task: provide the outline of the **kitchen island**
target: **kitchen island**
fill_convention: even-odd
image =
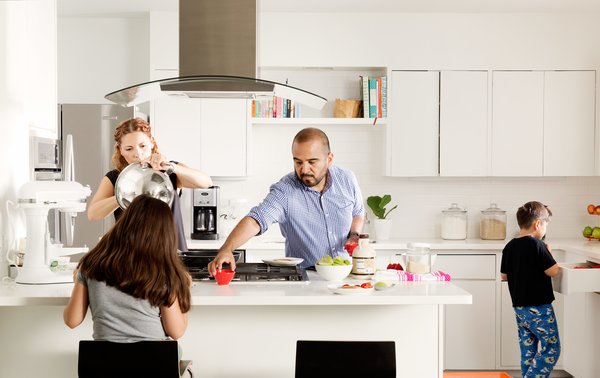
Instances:
[[[450,282],[421,282],[401,283],[386,291],[376,291],[366,295],[335,295],[328,287],[331,283],[320,280],[316,273],[310,272],[311,282],[289,283],[233,283],[228,286],[219,286],[212,282],[195,282],[192,290],[193,303],[188,330],[180,342],[183,349],[183,358],[194,360],[194,372],[200,377],[294,377],[296,340],[396,341],[397,376],[442,377],[443,349],[444,305],[471,304],[472,295]],[[76,377],[77,345],[79,339],[91,339],[91,320],[89,316],[80,327],[70,331],[62,322],[62,310],[70,294],[72,284],[28,286],[9,283],[0,286],[0,332],[3,353],[0,358],[0,375],[7,378],[29,376],[60,377]],[[324,356],[324,358],[354,358],[357,356]]]

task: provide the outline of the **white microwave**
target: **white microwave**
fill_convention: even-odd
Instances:
[[[34,180],[45,179],[61,179],[58,177],[61,173],[61,141],[57,139],[46,138],[31,136],[30,139],[30,163],[31,171]],[[44,176],[51,175],[52,178]]]

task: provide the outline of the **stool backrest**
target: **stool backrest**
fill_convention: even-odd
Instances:
[[[81,340],[79,344],[78,365],[78,374],[79,378],[120,377],[142,377],[179,378],[179,361],[177,341],[172,340],[158,341],[144,341],[132,343],[118,343],[106,341]]]
[[[354,377],[366,378],[365,377],[396,378],[396,357],[394,341],[312,341],[298,340],[296,348],[295,378],[299,378],[324,376],[349,378]]]

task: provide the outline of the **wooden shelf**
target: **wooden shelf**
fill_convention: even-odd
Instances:
[[[380,118],[376,119],[370,118],[252,118],[251,121],[253,125],[257,125],[262,124],[266,125],[277,124],[304,125],[376,125],[374,126],[387,124],[387,118]]]

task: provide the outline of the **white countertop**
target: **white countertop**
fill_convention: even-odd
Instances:
[[[307,283],[233,283],[229,286],[221,287],[212,282],[208,283],[200,282],[195,283],[192,290],[193,304],[198,306],[247,305],[388,305],[411,304],[442,304],[471,303],[471,295],[450,282],[402,282],[392,289],[363,296],[345,296],[334,294],[327,288],[328,282],[319,280],[315,273],[311,272],[311,281]],[[12,283],[1,283],[0,288],[0,306],[65,305],[71,293],[72,284],[40,285],[24,285]],[[430,242],[434,251],[445,252],[460,251],[469,252],[486,251],[499,253],[508,241],[487,241],[475,239],[452,241],[437,239],[417,239],[413,241]],[[589,260],[600,263],[600,241],[589,241],[582,239],[555,239],[548,241],[555,250],[562,250],[582,256],[582,261]],[[252,249],[283,249],[283,244],[256,239],[247,243],[241,248]],[[407,240],[392,239],[382,243],[375,243],[378,249],[406,249]],[[192,248],[218,248],[224,240],[215,241],[194,241]]]
[[[322,280],[315,272],[309,272],[310,282],[273,282],[249,283],[235,282],[227,286],[220,286],[213,282],[194,282],[192,290],[192,303],[196,306],[266,306],[323,305],[386,305],[439,304],[471,304],[472,295],[450,282],[403,282],[385,291],[374,291],[367,295],[340,295],[332,293],[328,288],[331,282]],[[71,293],[73,284],[36,285],[25,285],[13,283],[0,284],[0,306],[66,305]],[[354,283],[366,282],[348,279],[343,282]]]

